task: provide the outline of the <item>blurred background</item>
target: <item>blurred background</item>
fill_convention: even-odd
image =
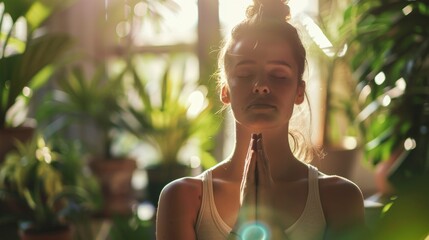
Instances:
[[[252,0],[72,0],[1,0],[0,5],[0,202],[0,233],[3,239],[23,239],[46,232],[62,234],[51,239],[155,239],[154,226],[159,192],[169,181],[185,176],[195,176],[227,157],[231,149],[234,131],[231,116],[222,109],[217,90],[217,55],[222,43],[234,25],[244,18],[245,9]],[[308,54],[305,78],[311,111],[311,141],[323,150],[325,157],[317,157],[312,161],[323,173],[339,175],[354,181],[363,191],[368,230],[361,239],[429,239],[429,28],[425,25],[429,20],[429,1],[389,0],[373,0],[347,1],[290,0],[292,22],[298,29]]]

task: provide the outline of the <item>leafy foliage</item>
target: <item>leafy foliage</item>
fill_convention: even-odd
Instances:
[[[77,178],[71,179],[69,174],[72,169],[67,169],[66,158],[57,152],[53,151],[43,138],[37,135],[28,143],[16,142],[18,151],[10,153],[0,168],[0,200],[8,207],[2,214],[2,218],[15,219],[21,222],[29,222],[34,227],[41,230],[53,228],[61,224],[68,215],[75,213],[84,209],[88,210],[95,207],[90,200],[91,197],[81,181],[79,185]],[[80,171],[73,172],[74,176],[80,176]]]
[[[112,220],[113,221],[113,225],[109,232],[109,239],[115,240],[130,239],[139,239],[144,240],[153,239],[153,227],[154,229],[153,223],[147,220],[142,220],[139,218],[137,213],[134,213],[130,216],[114,216]]]
[[[23,97],[28,100],[29,94],[25,95],[23,93],[24,88],[27,87],[35,89],[45,82],[53,72],[53,63],[60,58],[72,44],[70,37],[66,35],[49,33],[40,34],[36,34],[36,30],[40,30],[44,22],[59,6],[59,4],[51,5],[44,1],[26,1],[22,0],[14,1],[6,0],[2,2],[3,10],[0,15],[1,41],[1,47],[0,70],[2,73],[0,76],[0,129],[9,126],[13,126],[11,119],[8,119],[7,113],[17,101],[18,97]],[[21,39],[15,36],[17,21],[23,18],[27,29],[26,39]],[[12,22],[11,26],[6,25],[5,18],[10,18]]]
[[[356,119],[360,124],[366,143],[367,157],[375,164],[384,159],[399,146],[403,144],[405,139],[412,137],[413,126],[417,124],[416,120],[420,118],[423,104],[428,101],[429,89],[429,82],[427,75],[429,68],[429,30],[426,25],[429,20],[429,1],[412,1],[400,0],[376,1],[360,0],[349,7],[345,13],[345,24],[342,30],[352,36],[350,63],[358,80],[357,85],[359,100],[364,107]]]
[[[124,100],[123,81],[123,77],[127,69],[123,68],[116,74],[108,72],[105,63],[99,63],[91,76],[82,66],[76,66],[69,69],[65,70],[64,75],[57,82],[59,87],[51,94],[47,95],[43,105],[38,109],[37,118],[42,122],[49,121],[51,117],[55,116],[59,117],[46,128],[52,131],[59,131],[68,127],[73,124],[90,125],[99,130],[103,144],[103,150],[101,154],[109,158],[111,157],[112,131],[117,127],[116,120],[119,117],[121,108],[120,103]]]
[[[387,0],[372,1],[368,0],[359,0],[345,12],[345,21],[344,30],[352,36],[351,65],[357,80],[357,88],[359,95],[359,100],[365,106],[356,119],[360,124],[365,137],[367,158],[374,164],[387,159],[395,152],[399,151],[400,153],[389,173],[389,179],[395,190],[395,197],[390,200],[389,207],[383,214],[369,235],[360,239],[423,239],[428,236],[429,222],[429,192],[427,187],[429,172],[429,76],[429,29],[427,25],[429,18],[429,1]]]
[[[204,103],[195,115],[190,114],[190,109],[186,102],[186,94],[183,90],[189,87],[186,81],[184,60],[177,57],[172,60],[168,60],[165,69],[162,73],[162,77],[159,84],[160,94],[158,99],[153,96],[159,96],[155,94],[147,86],[150,80],[138,72],[137,68],[131,64],[130,70],[132,74],[133,82],[137,101],[131,104],[122,115],[122,123],[124,128],[138,138],[152,144],[158,151],[160,155],[160,160],[162,164],[170,164],[178,161],[178,153],[188,142],[194,140],[199,148],[202,161],[204,167],[212,166],[216,162],[209,152],[213,146],[213,138],[218,130],[219,124],[213,114],[210,103]],[[199,89],[194,86],[196,88],[191,87],[194,91]],[[183,66],[177,69],[177,65]],[[204,97],[200,101],[205,101]]]

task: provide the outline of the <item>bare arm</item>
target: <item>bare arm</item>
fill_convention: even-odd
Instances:
[[[169,240],[173,239],[180,240],[196,240],[196,234],[194,228],[201,203],[201,181],[197,179],[185,178],[174,181],[166,186],[161,193],[157,212],[156,235],[156,240]]]
[[[361,191],[354,183],[345,179],[338,177],[330,177],[327,179],[322,179],[320,188],[322,204],[324,209],[325,217],[327,221],[327,230],[325,239],[355,239],[352,237],[358,237],[360,233],[364,230],[365,221],[364,214],[364,203]]]

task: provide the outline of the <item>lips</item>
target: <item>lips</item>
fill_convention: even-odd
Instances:
[[[272,109],[276,108],[275,106],[269,103],[265,103],[261,102],[262,103],[253,103],[248,106],[248,109]]]

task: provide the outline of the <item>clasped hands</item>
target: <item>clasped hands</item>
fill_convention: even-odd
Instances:
[[[274,240],[286,239],[282,227],[273,207],[273,201],[276,196],[274,189],[274,182],[272,178],[268,159],[264,150],[262,134],[252,134],[247,155],[245,160],[243,176],[240,187],[240,208],[236,223],[228,239],[261,240],[276,239]]]

